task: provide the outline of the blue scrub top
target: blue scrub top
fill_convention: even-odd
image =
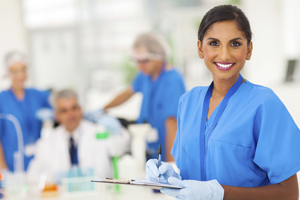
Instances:
[[[215,179],[221,184],[233,186],[250,187],[255,187],[282,182],[298,172],[300,168],[300,131],[288,111],[284,105],[271,89],[245,81],[231,98],[208,142],[206,137],[206,172],[207,180]],[[201,180],[200,155],[200,127],[203,103],[206,92],[209,87],[196,87],[181,97],[178,110],[178,128],[176,137],[172,151],[177,166],[183,179]],[[219,108],[219,105],[214,111],[209,119],[206,123],[206,134],[207,134]]]
[[[181,95],[185,93],[185,87],[184,82],[182,77],[176,69],[172,69],[170,70],[163,70],[159,77],[154,81],[152,81],[150,76],[147,76],[142,73],[138,74],[132,84],[133,92],[141,92],[143,95],[143,99],[139,119],[138,117],[137,123],[141,123],[146,122],[152,125],[152,127],[158,129],[159,141],[152,143],[148,143],[148,147],[153,153],[150,158],[156,158],[159,144],[165,146],[166,129],[165,124],[165,120],[170,117],[174,117],[177,118],[177,112],[179,100]],[[162,160],[165,161],[165,155],[164,148],[162,148]]]
[[[42,108],[51,108],[48,100],[50,92],[46,91],[41,91],[34,89],[25,89],[25,95],[23,100],[17,100],[11,89],[0,93],[0,113],[9,114],[14,115],[20,123],[23,135],[24,147],[30,144],[34,144],[40,136],[40,134],[42,123],[36,116],[37,111]],[[0,138],[4,152],[6,162],[10,171],[14,171],[14,158],[13,156],[14,152],[18,151],[17,138],[15,127],[11,121],[7,120],[0,119]],[[27,170],[28,165],[32,157],[24,156],[24,169]]]

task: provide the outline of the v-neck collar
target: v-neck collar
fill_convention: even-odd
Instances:
[[[18,99],[13,90],[12,89],[11,87],[9,90],[9,91],[14,98],[17,102],[21,103],[25,101],[26,95],[27,92],[25,88],[24,89],[24,95],[22,99]]]
[[[214,110],[210,117],[209,118],[206,122],[206,132],[208,132],[210,127],[212,124],[215,118],[221,104],[223,100],[222,100]]]

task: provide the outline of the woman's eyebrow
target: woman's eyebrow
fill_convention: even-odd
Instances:
[[[206,40],[210,40],[221,41],[215,38],[209,38]]]
[[[239,37],[237,38],[232,39],[228,42],[230,42],[238,40],[243,40],[243,39]],[[206,40],[210,40],[221,41],[219,39],[213,38],[209,38]]]
[[[238,40],[243,40],[243,39],[239,37],[237,38],[231,39],[230,42]]]

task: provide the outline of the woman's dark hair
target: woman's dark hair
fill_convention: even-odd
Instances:
[[[248,42],[248,44],[250,43],[252,38],[252,34],[249,21],[248,20],[243,11],[237,7],[232,5],[221,5],[213,8],[206,13],[199,27],[198,32],[198,40],[202,41],[204,36],[207,31],[211,26],[214,23],[228,20],[232,20],[236,21],[237,25],[238,26],[240,30],[244,32]]]

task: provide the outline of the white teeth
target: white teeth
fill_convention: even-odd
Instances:
[[[223,68],[228,68],[232,66],[233,64],[234,63],[228,64],[226,64],[216,63],[217,65]]]

